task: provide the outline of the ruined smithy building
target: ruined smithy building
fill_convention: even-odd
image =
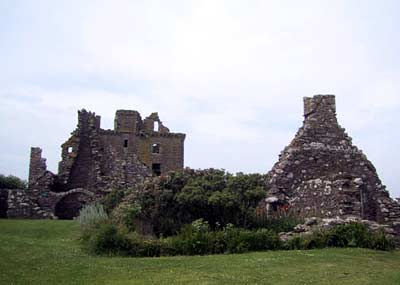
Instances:
[[[324,218],[347,217],[357,217],[361,219],[392,224],[400,232],[400,203],[390,198],[389,193],[379,178],[373,165],[362,151],[352,144],[352,140],[338,123],[336,115],[335,95],[318,95],[311,98],[304,98],[304,122],[292,142],[280,153],[279,160],[268,174],[268,197],[265,205],[269,214],[272,215],[281,209],[289,209],[297,215],[305,217],[315,216]]]
[[[184,146],[185,134],[179,133],[171,133],[159,118],[157,113],[153,113],[143,120],[137,111],[125,110],[118,110],[115,115],[114,130],[105,130],[100,127],[100,116],[82,109],[78,114],[78,124],[68,140],[62,144],[62,159],[59,163],[57,175],[47,170],[46,161],[42,156],[42,149],[32,146],[29,170],[29,188],[27,193],[19,191],[8,191],[8,217],[60,218],[69,219],[77,216],[83,204],[97,199],[113,189],[128,189],[152,175],[160,175],[169,171],[181,169],[184,165]]]

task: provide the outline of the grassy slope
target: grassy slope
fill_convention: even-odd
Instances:
[[[283,251],[248,253],[250,254],[183,257],[138,258],[92,257],[81,251],[77,240],[78,226],[71,221],[0,220],[0,284],[106,284],[191,283],[214,284],[218,283],[299,284],[400,284],[400,252],[382,252],[360,249],[333,249],[302,251]]]

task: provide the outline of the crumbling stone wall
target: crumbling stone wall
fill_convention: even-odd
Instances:
[[[101,129],[101,118],[94,113],[82,109],[78,114],[78,124],[68,140],[62,144],[61,160],[59,166],[58,175],[54,174],[47,170],[46,161],[42,156],[42,150],[38,148],[31,148],[31,154],[28,195],[32,202],[37,204],[43,212],[55,214],[61,218],[71,218],[77,215],[80,208],[86,203],[98,199],[108,192],[115,188],[122,189],[130,188],[153,174],[159,175],[169,171],[183,168],[184,156],[184,144],[185,134],[177,133],[172,133],[163,125],[156,112],[143,120],[137,111],[123,110],[118,110],[115,117],[114,130],[107,130]]]
[[[50,218],[54,218],[53,214],[44,210],[36,203],[31,199],[27,190],[23,189],[0,189],[0,218],[32,218],[37,219]]]
[[[352,140],[338,123],[336,115],[335,97],[331,95],[318,95],[311,98],[304,98],[304,120],[303,124],[290,144],[280,153],[279,160],[268,174],[268,181],[267,185],[270,195],[267,199],[267,207],[271,215],[275,203],[284,204],[294,212],[302,216],[338,217],[356,216],[364,219],[381,222],[392,222],[396,223],[400,221],[400,205],[390,198],[388,192],[382,184],[374,167],[362,151],[352,144]]]

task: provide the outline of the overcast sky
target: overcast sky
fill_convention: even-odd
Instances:
[[[289,143],[302,123],[303,97],[318,94],[336,94],[338,120],[353,139],[353,143],[363,150],[376,167],[381,178],[393,196],[400,197],[400,153],[399,149],[400,71],[400,1],[381,0],[307,1],[200,1],[71,1],[32,1],[0,0],[0,173],[27,178],[30,146],[41,146],[50,170],[56,172],[60,154],[60,146],[69,136],[77,124],[77,109],[85,108],[102,116],[102,128],[112,128],[116,109],[137,109],[144,117],[157,110],[165,125],[173,131],[186,133],[185,165],[195,168],[223,168],[231,172],[268,172],[277,160],[279,152]]]

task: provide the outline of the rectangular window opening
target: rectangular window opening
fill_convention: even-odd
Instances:
[[[152,144],[152,153],[155,154],[159,154],[160,152],[160,144],[156,143]]]
[[[159,122],[157,121],[155,121],[153,125],[153,130],[154,132],[158,132],[159,130]]]
[[[128,147],[128,139],[124,139],[124,147]]]

